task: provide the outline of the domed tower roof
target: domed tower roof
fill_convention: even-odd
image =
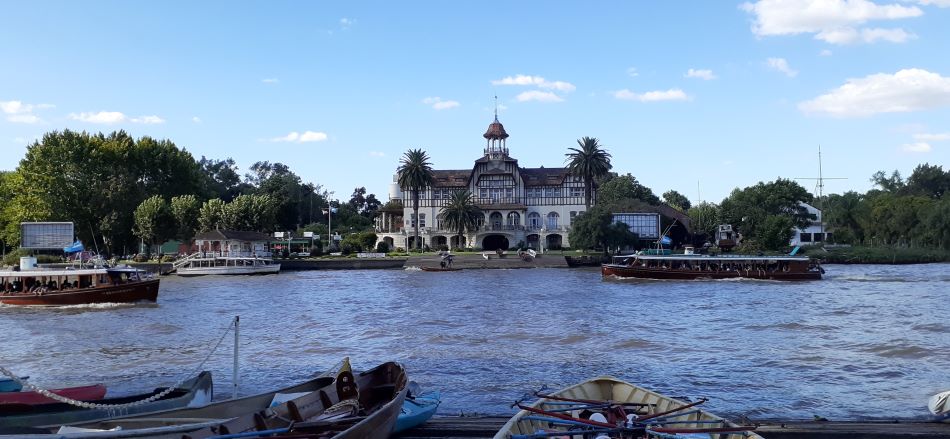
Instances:
[[[503,126],[499,121],[496,114],[495,119],[489,126],[486,132],[483,137],[490,140],[503,140],[508,138],[509,134],[505,130]]]

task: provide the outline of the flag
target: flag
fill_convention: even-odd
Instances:
[[[81,241],[76,240],[72,245],[63,248],[64,253],[74,253],[84,251],[84,246]]]
[[[672,240],[667,236],[664,235],[660,240],[660,243],[666,245],[671,244]]]

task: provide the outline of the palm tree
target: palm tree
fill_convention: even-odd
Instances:
[[[566,154],[568,165],[568,169],[571,174],[583,179],[585,187],[585,204],[586,210],[590,210],[592,194],[593,184],[594,179],[607,175],[612,166],[610,162],[611,156],[607,151],[602,148],[597,138],[584,137],[576,141],[581,148],[569,148],[571,152]]]
[[[472,231],[477,230],[479,219],[484,218],[481,210],[475,205],[474,196],[469,190],[460,190],[452,192],[448,201],[441,209],[439,215],[439,219],[444,223],[447,228],[457,230],[458,232],[458,243],[459,247],[466,247],[463,243],[463,235],[465,230]]]
[[[427,153],[420,149],[414,149],[406,152],[400,162],[401,164],[398,169],[398,182],[401,187],[411,192],[412,196],[414,219],[414,241],[417,249],[421,249],[421,242],[419,239],[419,217],[418,213],[419,201],[419,192],[429,186],[434,182],[433,173]]]

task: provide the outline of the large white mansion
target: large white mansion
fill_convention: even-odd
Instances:
[[[483,136],[486,140],[483,156],[476,160],[472,169],[454,170],[434,170],[434,185],[419,192],[419,232],[422,243],[434,249],[444,245],[450,247],[479,247],[485,250],[506,249],[523,245],[540,251],[569,247],[568,232],[575,216],[585,210],[583,180],[569,174],[567,168],[524,168],[519,166],[517,160],[510,157],[506,142],[508,135],[496,116]],[[403,201],[403,209],[381,209],[376,222],[376,234],[393,248],[411,248],[413,243],[414,226],[411,193],[398,185],[395,175],[389,191],[389,199]],[[438,218],[441,208],[448,200],[452,192],[467,189],[474,194],[476,204],[484,214],[477,231],[464,236],[466,242],[458,243],[457,230],[448,230]]]

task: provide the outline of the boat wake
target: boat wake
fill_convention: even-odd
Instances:
[[[404,271],[416,271],[420,272],[423,271],[420,267],[416,266],[409,266],[404,268]]]

